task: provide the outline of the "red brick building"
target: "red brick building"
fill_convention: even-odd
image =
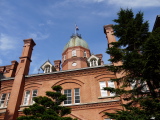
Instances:
[[[33,104],[32,99],[37,96],[45,96],[45,91],[52,91],[51,87],[57,85],[61,85],[63,88],[63,93],[67,96],[67,100],[61,105],[71,107],[72,109],[70,116],[79,120],[112,120],[105,116],[103,112],[112,112],[123,108],[119,105],[123,102],[120,97],[113,98],[115,94],[103,90],[103,87],[109,86],[110,87],[119,87],[114,83],[109,80],[120,77],[122,75],[119,73],[114,73],[107,70],[107,65],[103,65],[102,54],[91,55],[90,50],[86,41],[82,39],[80,35],[77,34],[72,36],[70,40],[64,48],[62,55],[62,60],[55,60],[53,66],[50,61],[46,61],[40,68],[45,72],[38,74],[28,75],[33,47],[35,46],[35,42],[31,39],[25,39],[22,54],[20,58],[19,62],[15,61],[11,61],[11,65],[4,66],[0,66],[0,120],[16,120],[17,117],[23,115],[22,110],[26,107]],[[104,26],[104,32],[108,41],[108,48],[110,43],[116,41],[113,35],[113,30],[110,24],[109,25]],[[122,63],[113,63],[115,66]],[[60,67],[60,66],[62,66],[62,71]]]

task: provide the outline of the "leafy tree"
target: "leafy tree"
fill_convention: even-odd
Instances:
[[[71,113],[71,108],[62,106],[60,105],[65,99],[66,101],[66,96],[61,94],[62,87],[60,86],[55,86],[51,88],[56,92],[47,91],[46,94],[49,97],[44,96],[43,98],[42,96],[36,97],[34,98],[35,104],[32,105],[27,108],[24,109],[23,112],[26,116],[22,116],[17,119],[18,120],[73,120],[72,118],[68,117],[63,117],[63,116]]]
[[[111,80],[116,82],[120,87],[115,89],[108,87],[104,89],[111,92],[115,92],[117,96],[121,96],[125,102],[127,100],[127,104],[122,105],[125,109],[120,111],[116,111],[116,113],[107,113],[105,114],[117,120],[149,120],[155,116],[155,120],[159,120],[160,116],[159,108],[160,108],[159,90],[160,86],[160,80],[159,82],[160,74],[160,28],[152,32],[153,33],[148,32],[148,21],[143,21],[143,13],[139,12],[134,16],[132,9],[121,9],[118,13],[118,19],[112,20],[116,23],[113,27],[114,31],[114,35],[120,39],[116,42],[112,42],[111,45],[112,47],[108,48],[107,53],[112,56],[110,60],[111,62],[115,63],[121,60],[123,64],[118,66],[109,66],[108,69],[114,72],[121,72],[125,74],[121,78],[113,79]],[[132,89],[128,90],[129,87],[132,87]]]

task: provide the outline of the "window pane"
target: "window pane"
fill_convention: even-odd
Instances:
[[[33,97],[37,96],[37,90],[33,90],[33,94],[32,95]]]
[[[1,101],[0,103],[0,107],[4,107],[4,101]]]
[[[74,97],[75,103],[80,103],[80,90],[81,89],[77,88],[75,89],[74,90],[74,94],[75,96]]]
[[[80,100],[75,100],[75,103],[80,103]]]
[[[76,96],[80,95],[78,94],[80,93],[75,93]]]
[[[116,88],[115,87],[114,82],[110,81],[108,81],[108,87]]]
[[[69,93],[71,94],[71,89],[69,89],[68,92]]]
[[[10,97],[10,93],[8,93],[6,103],[5,107],[6,105],[7,107],[8,103]]]
[[[84,57],[87,57],[86,51],[84,51]]]
[[[66,89],[68,90],[64,90],[64,94],[65,94],[67,98],[68,99],[64,101],[64,104],[71,104],[72,102],[72,98],[71,89]]]
[[[71,97],[67,97],[69,98],[67,99],[71,101]]]
[[[75,99],[80,99],[80,96],[75,96]]]
[[[100,83],[99,81],[100,87],[101,96],[104,97],[108,96],[107,91],[102,89],[105,87],[106,87],[106,82],[105,81],[101,81]]]
[[[33,99],[33,98],[37,96],[37,94],[38,90],[33,90],[32,92],[32,96],[31,103],[29,104],[34,104],[35,103]]]
[[[67,101],[65,99],[64,104],[67,104]]]
[[[30,91],[26,91],[25,94],[24,101],[24,105],[28,105],[29,103],[30,95]]]
[[[5,97],[6,99],[6,93],[5,93],[1,95],[0,103],[0,107],[4,107]]]
[[[143,92],[147,92],[149,90],[146,82],[142,82],[144,83],[141,83],[142,88],[143,87],[141,91]]]
[[[72,104],[71,100],[70,102],[69,100],[67,104]]]
[[[79,94],[79,88],[77,88],[76,87],[75,92],[78,92]]]
[[[131,82],[131,87],[133,90],[136,86],[136,82],[135,80],[132,84]]]
[[[2,94],[1,100],[5,100],[6,96],[6,94]]]
[[[67,94],[67,90],[64,90],[64,94]]]
[[[108,81],[108,87],[115,88],[114,82],[110,81]],[[111,93],[110,91],[110,96],[115,96],[115,93]]]
[[[72,56],[76,56],[76,50],[73,50],[72,52]]]

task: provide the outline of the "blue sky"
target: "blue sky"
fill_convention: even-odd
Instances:
[[[144,19],[149,21],[150,25],[150,31],[152,30],[155,20],[156,16],[160,14],[160,0],[97,0],[0,0],[0,66],[10,65],[10,61],[15,60],[19,62],[19,58],[21,55],[23,43],[23,40],[29,38],[33,38],[36,44],[32,56],[32,61],[30,69],[30,74],[34,74],[38,73],[38,69],[45,61],[49,59],[53,63],[54,60],[60,60],[64,45],[69,41],[71,34],[74,33],[75,21],[79,28],[78,34],[81,34],[83,39],[87,42],[92,53],[97,54],[103,54],[103,60],[107,65],[109,57],[105,52],[107,48],[107,42],[105,36],[103,32],[103,26],[109,24],[114,24],[112,20],[117,18],[117,12],[122,8],[132,8],[135,14],[139,11],[144,12]]]

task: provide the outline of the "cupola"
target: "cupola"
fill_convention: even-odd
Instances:
[[[65,46],[63,50],[62,57],[62,70],[66,70],[71,69],[81,68],[88,67],[87,57],[88,59],[90,56],[90,52],[87,42],[83,39],[82,38],[80,34],[75,34],[73,35],[72,35],[70,40],[69,41]]]
[[[81,35],[77,34],[76,35],[72,35],[70,40],[69,41],[65,46],[63,52],[68,48],[78,46],[80,46],[84,48],[89,49],[88,45],[86,41],[82,39]]]

